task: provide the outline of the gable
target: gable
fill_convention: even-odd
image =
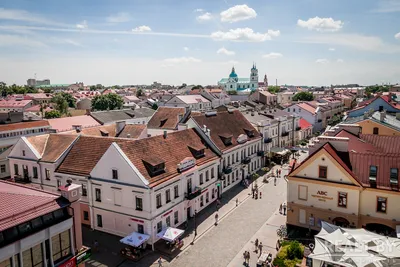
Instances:
[[[329,182],[361,186],[352,176],[352,175],[343,168],[325,149],[322,149],[316,153],[309,158],[290,174],[290,176],[300,177],[305,178],[316,179]],[[327,179],[319,178],[319,166],[327,167]]]
[[[9,155],[10,158],[17,158],[31,160],[38,160],[42,157],[41,156],[37,150],[27,141],[25,137],[21,137],[17,142],[12,149],[12,150]],[[25,156],[23,155],[23,151],[25,151]]]
[[[169,104],[186,104],[186,103],[177,97],[176,96],[172,98],[166,103]]]
[[[92,170],[90,176],[95,179],[97,178],[107,180],[111,182],[121,183],[134,185],[138,186],[143,187],[148,185],[148,181],[144,178],[116,143],[112,143]],[[118,174],[118,179],[113,179],[113,175],[112,171],[113,169],[117,170]]]

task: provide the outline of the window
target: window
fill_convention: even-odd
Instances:
[[[214,179],[215,175],[214,172],[214,168],[211,168],[211,179]]]
[[[203,174],[200,174],[200,185],[202,185],[204,183],[203,178]]]
[[[211,198],[214,199],[215,195],[215,191],[218,189],[212,189],[212,193]]]
[[[375,127],[373,129],[373,134],[375,135],[379,135],[379,128]]]
[[[59,187],[61,187],[61,181],[59,180],[57,180],[57,190],[60,191]]]
[[[348,208],[347,207],[347,193],[343,192],[338,192],[338,207]]]
[[[174,214],[174,223],[175,225],[179,223],[178,212],[179,211],[175,211]]]
[[[4,164],[0,166],[1,171],[0,169],[1,174],[2,173],[5,173],[6,171],[6,165]]]
[[[88,211],[83,211],[83,217],[85,218],[82,218],[86,221],[90,220],[89,219],[89,215]]]
[[[17,164],[14,164],[14,171],[15,175],[19,175],[19,169]]]
[[[159,208],[162,206],[161,195],[162,194],[158,194],[157,196],[156,194],[156,207]]]
[[[232,157],[232,165],[235,161],[235,154],[233,152]]]
[[[112,171],[112,178],[116,180],[118,180],[118,170],[114,169]]]
[[[166,226],[169,227],[171,226],[170,216],[169,215],[166,219]]]
[[[97,215],[97,226],[99,227],[103,227],[102,220],[102,215],[98,214]]]
[[[319,166],[319,178],[325,178],[326,180],[327,176],[327,167],[325,166]]]
[[[46,168],[45,170],[45,174],[46,180],[50,180],[50,170]]]
[[[157,233],[158,233],[162,231],[162,221],[161,221],[157,223]]]
[[[377,166],[375,166],[371,165],[370,168],[369,178],[370,182],[376,182],[377,174]]]
[[[390,183],[392,184],[396,184],[397,186],[398,182],[398,169],[396,168],[391,168],[390,171]]]
[[[101,190],[99,188],[95,188],[95,197],[96,201],[101,202]]]
[[[203,207],[204,205],[204,198],[202,194],[200,197],[200,207]]]
[[[117,206],[122,206],[122,194],[121,190],[119,190],[115,189],[114,191],[113,189],[114,200],[114,204]]]
[[[137,225],[138,229],[138,233],[143,234],[144,234],[144,226],[141,224],[139,224]]]
[[[82,184],[82,196],[87,196],[87,188],[85,184]]]
[[[307,201],[308,195],[308,187],[303,185],[299,185],[298,188],[298,198],[299,200],[303,200]]]
[[[170,189],[167,189],[166,192],[166,203],[169,203],[171,200]]]
[[[37,167],[33,167],[33,178],[38,178],[38,171]]]
[[[43,252],[41,244],[41,242],[33,247],[23,251],[22,255],[23,261],[23,265],[29,267],[39,267],[44,266],[43,261]],[[56,261],[55,257],[54,260],[55,261]]]
[[[387,198],[383,197],[377,197],[377,212],[379,212],[386,213],[387,209]]]
[[[175,186],[174,187],[174,197],[175,199],[179,197],[179,186],[177,185]]]
[[[209,180],[209,172],[207,169],[206,174],[206,182],[210,181]]]
[[[55,263],[58,261],[71,254],[70,231],[68,230],[65,231],[51,238],[52,246],[53,259]],[[24,267],[25,265],[25,259],[24,261]]]
[[[239,173],[237,169],[236,171],[236,180],[240,179],[239,178]]]
[[[233,172],[232,175],[232,182],[236,181],[235,180],[235,172]]]
[[[209,201],[209,192],[206,192],[206,203],[210,202]]]

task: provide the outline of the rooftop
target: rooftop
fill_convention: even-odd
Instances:
[[[0,108],[20,108],[24,107],[32,102],[32,100],[0,100]]]
[[[398,131],[400,131],[400,120],[396,119],[396,116],[391,115],[386,113],[384,118],[382,122],[380,119],[380,111],[376,111],[370,115],[366,118],[364,118],[364,115],[355,117],[347,117],[346,122],[346,123],[350,123],[352,124],[366,120],[371,120],[373,121],[394,129]]]
[[[179,98],[179,99],[187,104],[205,103],[211,102],[202,96],[200,95],[179,95],[175,97]]]
[[[72,144],[77,138],[77,136],[71,135],[47,134],[43,135],[26,137],[27,140],[35,149],[41,156],[41,161],[49,162],[53,162],[57,161],[60,157]]]
[[[148,128],[159,129],[176,129],[178,124],[180,120],[180,116],[182,117],[184,116],[186,112],[185,108],[169,107],[159,107],[150,120],[147,125]]]
[[[66,117],[61,118],[49,119],[48,122],[52,129],[56,130],[57,132],[61,132],[68,131],[74,129],[74,126],[81,126],[82,129],[85,128],[89,127],[98,126],[100,125],[97,121],[90,116],[88,115],[80,115],[82,116]]]
[[[44,127],[49,128],[50,125],[48,121],[42,120],[40,121],[34,121],[24,122],[9,124],[0,125],[0,132],[12,131],[17,130],[23,130],[33,128],[37,128]]]
[[[299,123],[299,124],[301,128],[302,129],[306,129],[312,126],[308,121],[302,118],[300,118]]]
[[[118,137],[123,138],[131,138],[136,139],[140,137],[140,136],[146,128],[147,126],[143,124],[126,124],[122,131],[119,133]]]

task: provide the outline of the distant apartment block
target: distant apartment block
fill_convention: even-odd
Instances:
[[[35,86],[50,85],[50,79],[39,80],[33,79],[28,79],[27,81],[27,85],[30,86]]]

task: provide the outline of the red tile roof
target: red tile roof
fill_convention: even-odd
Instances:
[[[176,129],[179,122],[179,116],[184,116],[186,111],[185,112],[185,108],[165,107],[159,107],[150,120],[147,125],[148,128],[157,129]]]
[[[31,103],[33,101],[31,100],[0,100],[0,107],[3,108],[22,108]]]
[[[58,132],[60,132],[72,130],[74,125],[79,125],[83,128],[97,126],[101,125],[95,120],[95,119],[88,115],[81,115],[83,116],[66,117],[62,118],[50,119],[48,121],[52,128],[53,129],[54,129]]]
[[[38,151],[41,156],[41,160],[47,162],[55,162],[72,144],[78,137],[75,135],[71,135],[49,134],[44,135],[27,137],[28,142],[31,143],[34,148]]]
[[[122,138],[131,138],[136,139],[140,137],[140,136],[146,128],[147,126],[143,124],[126,124],[123,130],[119,133],[118,137]],[[128,136],[129,134],[129,137]]]
[[[198,125],[202,129],[204,124],[210,131],[211,139],[216,146],[222,151],[230,149],[238,145],[237,138],[242,134],[247,136],[247,133],[249,130],[253,132],[254,136],[252,137],[248,137],[248,140],[252,140],[260,138],[260,134],[252,125],[243,115],[239,110],[235,110],[232,112],[219,112],[215,115],[211,116],[203,115],[198,116],[194,116],[193,119]],[[225,145],[221,137],[225,137],[226,136],[232,136],[232,141],[230,145]]]
[[[9,124],[0,125],[0,132],[10,131],[17,130],[22,130],[26,129],[44,127],[49,128],[49,123],[50,122],[42,120],[44,121],[36,121],[24,122]]]
[[[306,129],[312,126],[312,124],[311,124],[306,120],[302,118],[300,118],[299,124],[301,128],[302,129]]]
[[[2,181],[0,181],[0,231],[4,230],[56,210],[62,207],[57,200],[62,197],[58,195],[35,189],[18,184]]]

